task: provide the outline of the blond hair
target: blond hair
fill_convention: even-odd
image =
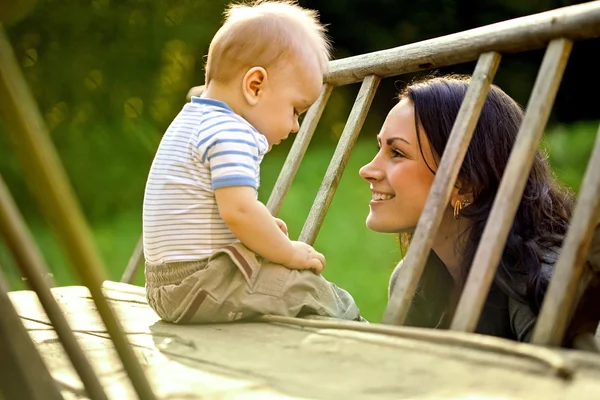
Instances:
[[[242,70],[254,66],[260,66],[267,69],[280,60],[287,60],[295,57],[295,61],[302,62],[316,60],[322,72],[326,73],[331,50],[331,45],[326,33],[325,26],[318,21],[318,12],[300,7],[296,1],[256,1],[250,4],[231,4],[226,10],[224,23],[212,39],[207,57],[205,83],[207,84],[212,80],[226,84]]]

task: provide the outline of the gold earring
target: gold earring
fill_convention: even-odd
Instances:
[[[460,217],[460,211],[464,208],[470,205],[470,203],[468,200],[464,199],[462,200],[457,200],[454,205],[454,218],[458,220]]]
[[[460,211],[462,208],[461,201],[459,200],[457,200],[454,205],[454,217],[457,221],[458,220],[460,215]]]

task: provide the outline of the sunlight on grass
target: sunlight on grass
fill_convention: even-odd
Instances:
[[[394,267],[401,257],[395,235],[378,234],[367,229],[365,224],[370,196],[367,183],[358,176],[358,169],[370,160],[376,148],[370,139],[358,142],[348,164],[314,247],[327,256],[327,265],[323,276],[352,293],[364,317],[375,322],[380,320],[386,304],[388,279]],[[597,129],[597,123],[581,123],[570,126],[560,126],[552,128],[543,143],[559,179],[577,191],[594,142]],[[288,225],[291,239],[297,238],[311,206],[334,150],[334,143],[309,148],[279,215]],[[140,209],[117,215],[112,219],[92,227],[95,241],[106,267],[106,278],[112,280],[119,280],[141,232],[141,198]],[[79,283],[63,255],[60,247],[48,226],[36,221],[31,228],[38,245],[41,249],[58,285],[70,285]],[[284,151],[267,155],[262,167],[262,184],[259,196],[264,203],[267,199],[285,159]],[[0,262],[13,289],[25,288],[6,250],[0,241]],[[135,283],[143,286],[143,276],[140,271]]]

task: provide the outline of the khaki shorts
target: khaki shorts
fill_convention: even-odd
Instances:
[[[307,270],[291,270],[280,265],[262,261],[240,242],[222,248],[206,259],[200,261],[171,263],[156,265],[146,264],[145,272],[147,299],[149,304],[163,320],[181,324],[198,323],[219,323],[243,319],[261,315],[297,316],[316,315],[349,320],[361,320],[359,310],[350,294],[331,283],[321,276]]]

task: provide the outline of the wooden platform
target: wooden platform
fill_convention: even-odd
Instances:
[[[600,400],[600,356],[576,351],[552,351],[534,346],[474,335],[404,328],[399,331],[402,337],[337,329],[310,328],[278,323],[259,322],[201,326],[177,326],[162,322],[146,304],[143,288],[112,282],[105,282],[105,293],[117,312],[131,342],[145,368],[158,397],[162,399],[482,399],[557,399]],[[136,398],[87,291],[85,287],[60,287],[53,290],[81,344],[85,349],[110,397],[116,399]],[[10,292],[10,297],[67,399],[85,398],[82,387],[33,291]]]

